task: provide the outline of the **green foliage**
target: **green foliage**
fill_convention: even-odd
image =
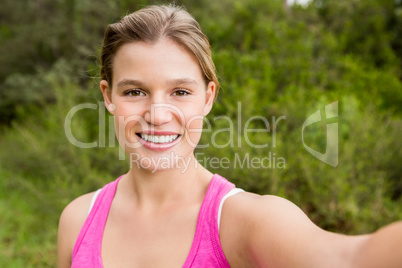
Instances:
[[[213,131],[203,133],[200,144],[211,145],[196,150],[198,159],[212,171],[223,175],[244,189],[261,194],[276,194],[295,202],[320,226],[329,230],[354,234],[372,231],[385,224],[402,217],[400,206],[402,195],[402,146],[400,136],[402,129],[401,35],[402,29],[401,3],[389,0],[351,1],[316,0],[306,7],[295,6],[284,9],[281,1],[248,0],[244,1],[183,1],[183,5],[195,16],[210,39],[222,89],[208,120]],[[35,0],[24,4],[20,1],[5,1],[0,12],[0,47],[4,52],[0,58],[0,219],[0,267],[54,267],[56,263],[56,241],[58,217],[67,203],[81,194],[92,191],[128,170],[128,162],[119,160],[117,144],[110,127],[113,118],[98,116],[105,112],[98,89],[96,58],[105,26],[131,11],[156,1],[96,1],[63,1]],[[332,167],[316,159],[304,149],[301,137],[302,125],[308,116],[335,100],[339,100],[339,166]],[[100,146],[86,149],[76,147],[68,140],[64,127],[67,115],[76,105],[91,104],[94,109],[82,109],[72,118],[73,136],[83,142],[97,141]],[[325,151],[326,124],[315,123],[306,129],[305,142],[317,151]],[[244,157],[265,159],[267,168],[241,166]],[[214,166],[204,157],[228,158],[230,168]],[[268,129],[264,117],[270,126],[267,132],[244,132],[247,128]],[[256,148],[249,143],[269,145],[263,148]],[[105,139],[105,145],[100,144],[100,137]]]
[[[0,235],[0,267],[54,267],[56,259],[56,238],[58,217],[66,204],[81,194],[95,190],[109,181],[112,177],[125,172],[128,168],[127,162],[118,161],[117,151],[110,147],[90,149],[81,149],[71,144],[66,137],[64,126],[67,114],[75,105],[86,102],[98,105],[96,112],[90,109],[82,110],[79,115],[73,117],[72,121],[77,131],[73,133],[76,139],[85,142],[90,142],[98,137],[98,116],[99,110],[104,108],[92,94],[86,93],[84,98],[81,88],[65,75],[69,73],[66,61],[46,73],[44,79],[51,86],[51,90],[54,97],[54,104],[48,104],[37,110],[21,111],[19,116],[22,120],[14,123],[12,128],[5,130],[1,137],[0,170],[1,181],[0,188],[0,223],[2,227]],[[105,125],[109,125],[108,118],[106,118]]]

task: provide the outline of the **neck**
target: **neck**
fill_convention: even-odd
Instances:
[[[192,156],[188,167],[184,169],[175,168],[164,170],[153,171],[136,167],[132,167],[125,177],[119,184],[122,184],[121,190],[129,197],[134,197],[134,201],[138,207],[156,209],[183,202],[187,202],[193,198],[203,198],[213,174],[206,169]]]

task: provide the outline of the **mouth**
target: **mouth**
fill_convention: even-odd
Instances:
[[[140,138],[139,140],[143,145],[146,148],[152,151],[165,151],[170,149],[180,142],[182,135],[175,132],[163,132],[143,131],[145,132],[136,133],[136,135]]]
[[[135,134],[143,140],[147,142],[158,144],[166,144],[171,143],[178,139],[181,135],[180,134],[168,135],[156,135],[140,133],[137,133]]]

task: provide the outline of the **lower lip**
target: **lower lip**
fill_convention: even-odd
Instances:
[[[182,136],[181,134],[180,136],[171,142],[165,143],[155,143],[147,141],[139,137],[140,142],[148,149],[155,151],[164,151],[168,150],[178,143],[181,140]]]

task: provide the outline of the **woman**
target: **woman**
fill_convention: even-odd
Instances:
[[[276,196],[260,196],[237,189],[223,177],[213,174],[197,163],[193,152],[200,138],[203,119],[210,111],[218,92],[219,87],[208,41],[197,23],[186,11],[174,6],[151,6],[124,17],[120,22],[110,25],[106,31],[101,55],[102,63],[100,87],[108,110],[114,115],[117,136],[121,146],[130,157],[131,164],[129,172],[103,187],[100,191],[84,195],[71,202],[62,213],[59,226],[59,267],[273,267],[402,267],[402,258],[393,253],[401,249],[402,228],[400,224],[391,225],[373,235],[355,236],[345,236],[324,231],[313,224],[302,211],[290,202]]]

